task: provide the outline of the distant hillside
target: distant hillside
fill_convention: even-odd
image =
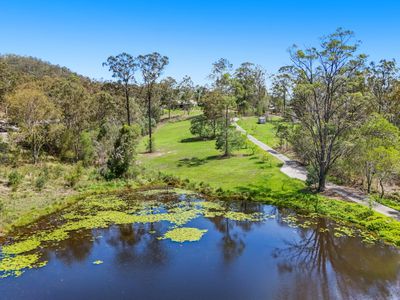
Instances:
[[[83,77],[73,72],[67,68],[56,65],[50,63],[34,57],[26,56],[22,56],[11,54],[5,55],[0,55],[0,61],[4,62],[12,72],[14,72],[18,74],[31,76],[37,78],[41,78],[45,76],[56,77],[68,77],[72,75]]]

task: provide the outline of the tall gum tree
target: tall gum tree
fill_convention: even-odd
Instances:
[[[306,153],[303,154],[311,164],[317,175],[318,191],[323,191],[325,187],[327,174],[334,163],[349,150],[346,144],[346,136],[350,130],[361,123],[363,119],[364,84],[363,74],[366,56],[357,54],[358,42],[353,42],[353,33],[340,28],[335,32],[321,39],[320,48],[309,48],[302,50],[295,46],[290,50],[292,64],[289,68],[295,84],[292,106],[295,119],[299,121],[303,140],[312,141],[306,147]]]
[[[129,97],[130,91],[130,84],[135,81],[135,71],[137,70],[138,64],[136,60],[133,56],[129,54],[124,52],[116,56],[112,56],[108,57],[107,61],[103,63],[103,66],[107,66],[112,73],[112,77],[117,79],[118,83],[120,84],[124,91],[125,97],[125,103],[127,115],[127,123],[130,127],[131,123],[130,101]]]
[[[141,71],[145,89],[146,93],[147,107],[148,122],[149,142],[148,150],[151,154],[153,151],[152,128],[152,102],[155,84],[165,68],[168,64],[169,60],[167,56],[163,56],[156,52],[150,54],[138,56],[139,67]]]

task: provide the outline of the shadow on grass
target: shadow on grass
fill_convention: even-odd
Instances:
[[[192,137],[183,139],[179,142],[184,143],[199,142],[213,140],[210,138],[199,137],[195,136],[197,137]]]
[[[201,158],[195,157],[180,159],[178,162],[177,166],[180,167],[194,167],[199,166],[205,164],[212,160],[223,159],[225,158],[218,155],[213,155],[215,156],[209,156],[205,158]]]
[[[246,194],[251,197],[255,199],[266,200],[268,199],[278,203],[283,202],[289,202],[294,199],[302,199],[304,196],[312,194],[310,191],[305,188],[296,187],[291,184],[291,180],[284,180],[279,187],[279,190],[273,190],[269,187],[263,185],[259,185],[249,184],[250,185],[236,187],[234,191],[242,194]]]

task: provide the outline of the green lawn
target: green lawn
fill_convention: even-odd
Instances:
[[[253,136],[259,140],[273,148],[277,148],[279,145],[279,140],[276,136],[276,126],[282,121],[281,117],[274,116],[270,117],[266,124],[258,124],[258,117],[243,117],[236,123],[248,132],[247,133]]]
[[[187,178],[196,182],[205,182],[216,188],[220,187],[227,190],[238,191],[262,187],[264,191],[286,191],[300,189],[305,185],[299,181],[288,178],[287,176],[280,172],[280,167],[282,163],[271,156],[267,155],[267,161],[261,159],[264,154],[258,152],[254,155],[250,155],[250,150],[242,150],[236,153],[233,157],[227,158],[221,158],[221,153],[215,150],[215,140],[198,140],[189,132],[190,120],[171,123],[167,123],[158,128],[155,134],[156,153],[150,154],[141,154],[139,159],[147,169],[162,171],[164,173],[174,175],[183,179]],[[146,138],[144,138],[141,145],[142,152],[144,152],[144,146]]]

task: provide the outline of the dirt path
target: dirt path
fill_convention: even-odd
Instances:
[[[289,158],[283,154],[278,152],[269,146],[260,141],[254,137],[247,134],[247,138],[262,149],[278,159],[284,163],[280,170],[289,177],[298,179],[304,181],[307,179],[307,169],[298,162]],[[326,193],[334,194],[338,195],[344,199],[351,201],[356,202],[365,206],[369,206],[368,196],[365,194],[355,189],[349,187],[341,186],[331,183],[327,183],[326,188]],[[382,214],[393,218],[400,221],[400,212],[379,203],[373,203],[373,209],[378,212]],[[243,133],[247,133],[244,129],[235,123],[236,129]]]

